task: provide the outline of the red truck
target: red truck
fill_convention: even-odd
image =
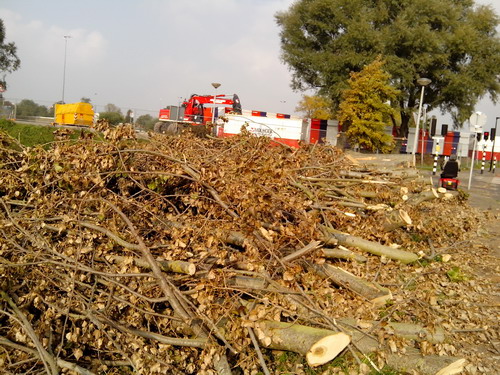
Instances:
[[[242,114],[242,109],[240,101],[236,94],[230,95],[223,94],[219,95],[202,95],[192,94],[190,98],[184,101],[181,106],[169,106],[159,111],[159,120],[154,127],[154,131],[160,133],[170,133],[175,134],[187,126],[193,126],[206,125],[212,122],[215,117],[228,113]],[[210,104],[210,106],[205,105]]]

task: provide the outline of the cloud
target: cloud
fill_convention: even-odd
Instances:
[[[115,7],[111,3],[91,0],[86,9],[96,9],[95,15],[88,19],[89,13],[82,14],[82,18],[69,22],[75,15],[71,9],[56,6],[51,2],[40,11],[28,12],[16,2],[17,13],[10,10],[0,10],[0,17],[8,19],[8,37],[17,44],[22,67],[9,78],[9,98],[31,98],[38,102],[60,99],[63,84],[64,35],[72,35],[67,41],[66,101],[78,100],[82,96],[92,97],[92,101],[100,105],[112,103],[122,107],[148,108],[155,112],[163,105],[177,104],[180,96],[187,97],[191,94],[212,94],[211,82],[220,82],[223,86],[217,91],[228,94],[238,93],[245,107],[273,112],[291,112],[292,104],[283,104],[296,102],[297,94],[292,92],[289,86],[289,74],[279,59],[279,36],[273,15],[279,10],[286,9],[292,0],[198,0],[189,2],[173,0],[145,0],[139,3],[123,1],[123,6]]]
[[[104,37],[100,32],[80,28],[78,29],[64,29],[55,25],[48,25],[42,21],[38,20],[25,20],[20,14],[4,9],[0,9],[0,16],[6,25],[7,35],[7,40],[14,40],[18,48],[19,56],[23,62],[23,56],[36,56],[37,63],[60,64],[64,53],[64,35],[70,35],[72,39],[68,39],[68,51],[71,50],[71,57],[76,66],[80,66],[96,65],[106,57],[107,43]]]

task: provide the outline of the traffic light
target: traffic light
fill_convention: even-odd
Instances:
[[[431,120],[430,134],[432,137],[435,136],[436,132],[437,122],[437,120],[434,116]]]
[[[486,142],[489,138],[489,134],[491,133],[487,132],[484,132],[484,139]]]
[[[482,133],[478,132],[479,133],[476,133],[477,140],[478,142],[482,140],[481,139]]]
[[[446,136],[448,132],[448,126],[447,124],[443,124],[441,128],[441,134],[442,136]]]
[[[496,134],[496,128],[491,128],[490,131],[490,138],[493,142],[495,140]]]

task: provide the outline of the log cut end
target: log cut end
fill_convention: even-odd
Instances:
[[[391,231],[401,227],[407,226],[412,224],[412,220],[406,211],[402,210],[394,210],[386,213],[384,222],[383,227],[385,231]]]
[[[387,294],[382,295],[375,298],[371,300],[372,303],[375,308],[381,307],[385,305],[387,302],[392,300],[393,298],[392,294],[389,290],[387,293]]]
[[[466,361],[465,359],[459,359],[437,372],[436,375],[452,375],[459,374],[463,371]]]
[[[333,359],[347,347],[351,341],[349,336],[342,332],[340,332],[335,334],[324,337],[311,346],[309,350],[306,355],[307,363],[312,367],[318,366],[327,363]]]

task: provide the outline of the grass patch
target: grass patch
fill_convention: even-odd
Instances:
[[[43,126],[24,124],[2,119],[0,122],[0,129],[19,141],[23,146],[32,147],[38,145],[43,145],[48,144],[54,141],[54,137],[53,132],[56,128],[49,126]]]
[[[53,132],[58,129],[60,129],[60,127],[41,125],[34,125],[19,123],[10,120],[0,119],[0,131],[3,131],[20,142],[23,146],[27,147],[42,146],[46,149],[50,148],[55,139]],[[74,140],[78,139],[82,130],[76,127],[70,137],[70,139]],[[99,133],[95,138],[96,141],[102,140],[103,138],[101,133]],[[90,131],[84,130],[83,129],[86,134]]]
[[[455,266],[456,267],[453,267],[448,271],[446,273],[447,276],[451,282],[460,282],[469,280],[469,278],[460,268]]]
[[[348,353],[346,353],[321,366],[314,368],[309,367],[304,357],[298,354],[291,352],[284,352],[277,351],[271,353],[271,357],[270,360],[274,363],[276,372],[282,375],[295,375],[298,373],[306,375],[318,375],[334,373],[341,375],[349,375],[353,370],[359,368],[354,358]],[[368,366],[370,369],[369,375],[402,375],[404,374],[388,366],[386,366],[379,372]],[[368,365],[367,359],[361,358],[362,362]],[[255,375],[263,375],[263,372],[259,372]],[[370,355],[371,359],[374,360],[374,356]]]

